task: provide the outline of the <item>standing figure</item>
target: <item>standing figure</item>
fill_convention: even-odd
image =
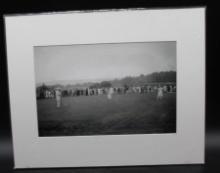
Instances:
[[[165,84],[163,87],[165,94],[167,91],[167,86]]]
[[[174,85],[173,90],[173,92],[176,92],[176,85]]]
[[[56,102],[57,104],[56,103],[58,109],[61,105],[61,89],[60,88],[56,88],[55,91]]]
[[[98,95],[101,95],[102,93],[102,89],[100,88],[98,88]]]
[[[112,95],[114,92],[113,88],[111,88],[113,87],[109,88],[107,96],[108,99],[112,99]]]
[[[140,95],[141,91],[141,87],[139,85],[137,88],[136,86],[137,93],[139,93]]]
[[[158,88],[157,99],[159,99],[159,100],[163,98],[163,89],[160,85]]]

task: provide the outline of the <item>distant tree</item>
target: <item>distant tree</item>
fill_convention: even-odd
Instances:
[[[45,90],[49,88],[43,83],[41,87],[42,90]]]
[[[89,86],[91,87],[89,88],[93,88],[91,89],[96,88],[100,88],[100,86],[101,88],[100,83],[95,83]]]
[[[176,82],[176,71],[163,71],[161,72],[155,72],[147,75],[141,74],[138,76],[129,76],[119,79],[119,78],[109,81],[103,81],[99,83],[91,83],[93,82],[86,83],[74,84],[63,86],[65,85],[58,84],[50,86],[46,86],[45,83],[38,87],[38,90],[45,90],[49,88],[54,88],[59,87],[63,89],[82,88],[88,87],[91,88],[102,88],[100,87],[108,88],[112,86],[117,87],[122,87],[141,86],[145,85],[147,83],[156,82],[154,83],[165,82]]]
[[[112,86],[112,84],[108,81],[104,81],[100,83],[100,87],[108,88]]]
[[[144,75],[142,74],[141,73],[140,78],[144,78]]]
[[[126,86],[131,86],[135,85],[135,78],[128,76],[130,77],[126,77],[121,80],[123,86],[128,85]]]

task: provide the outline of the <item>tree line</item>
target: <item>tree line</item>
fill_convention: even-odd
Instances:
[[[85,83],[79,84],[75,84],[73,85],[69,84],[64,86],[59,84],[55,85],[47,86],[44,84],[41,86],[38,87],[45,87],[54,88],[59,87],[67,89],[70,88],[80,88],[84,87],[95,88],[107,88],[112,86],[115,87],[120,87],[129,86],[127,87],[136,86],[141,86],[145,85],[149,83],[162,83],[166,82],[176,83],[176,71],[164,71],[160,72],[155,72],[147,75],[141,74],[138,76],[129,76],[119,79],[110,80],[106,81],[92,83],[92,82]]]

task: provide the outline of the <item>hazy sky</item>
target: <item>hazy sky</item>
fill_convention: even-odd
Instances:
[[[98,79],[110,79],[121,78],[127,76],[137,76],[141,74],[148,74],[153,72],[174,70],[176,72],[176,42],[144,42],[140,43],[128,43],[106,44],[75,45],[63,46],[40,46],[34,47],[35,69],[36,83],[50,82],[63,80],[80,81],[90,81]]]

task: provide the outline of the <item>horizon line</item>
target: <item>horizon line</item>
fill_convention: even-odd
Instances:
[[[36,86],[39,86],[44,84],[47,85],[61,85],[65,86],[70,85],[81,85],[87,83],[97,83],[98,81],[96,80],[103,80],[99,82],[108,81],[116,80],[120,80],[124,78],[131,77],[138,77],[142,75],[147,76],[155,73],[168,72],[176,72],[176,70],[167,70],[169,71],[164,71],[154,72],[146,74],[132,75],[122,77],[118,78],[105,78],[107,79],[101,78],[95,78],[91,79],[93,78],[87,79],[89,78],[85,79],[75,79],[77,80],[71,79],[64,79],[48,81],[36,83]],[[85,82],[77,82],[74,84],[68,83],[70,84],[64,84],[56,83],[57,82],[61,82],[61,81],[65,82],[70,81],[68,82],[73,81],[71,82],[78,81],[83,81]],[[55,84],[47,84],[49,83],[53,83]],[[87,80],[89,81],[86,82],[86,80]],[[92,81],[93,80],[95,81]]]

